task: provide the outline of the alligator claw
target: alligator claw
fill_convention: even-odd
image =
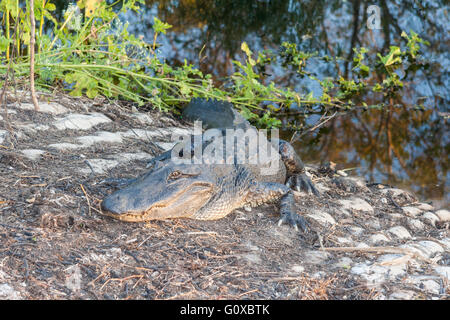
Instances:
[[[309,193],[311,193],[317,196],[320,196],[320,193],[306,174],[302,173],[303,174],[296,174],[289,177],[287,181],[286,185],[291,188],[295,188],[298,192],[303,191]]]
[[[296,213],[296,209],[293,194],[290,192],[284,196],[281,200],[280,205],[280,213],[281,217],[278,223],[279,226],[284,223],[288,223],[295,228],[296,231],[298,231],[298,226],[300,226],[303,231],[306,232],[308,231],[308,226],[307,222],[304,217]]]
[[[282,214],[282,216],[278,222],[278,226],[280,226],[284,223],[289,223],[296,231],[300,230],[298,228],[299,225],[303,232],[307,232],[308,230],[308,224],[306,220],[300,215],[299,214],[290,212],[292,213],[288,213]]]

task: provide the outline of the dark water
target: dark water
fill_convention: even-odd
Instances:
[[[449,130],[449,22],[447,1],[314,1],[268,0],[251,1],[239,0],[192,0],[166,1],[147,1],[146,9],[141,16],[129,15],[122,18],[131,22],[129,30],[143,35],[152,43],[151,25],[154,15],[174,26],[165,37],[160,37],[162,53],[171,64],[183,64],[185,59],[205,72],[212,73],[219,84],[235,71],[231,60],[242,60],[241,43],[245,40],[254,52],[261,49],[277,49],[284,40],[296,43],[300,49],[307,51],[318,51],[319,55],[342,56],[351,62],[353,55],[351,48],[363,46],[369,49],[369,53],[389,51],[389,46],[402,44],[401,32],[413,30],[430,43],[423,56],[432,63],[427,71],[421,71],[392,104],[397,106],[381,111],[355,112],[335,118],[318,130],[303,136],[295,145],[305,162],[318,164],[330,161],[337,163],[339,168],[355,168],[352,172],[366,177],[369,181],[389,184],[413,190],[422,200],[435,200],[446,207],[450,201],[448,172],[450,135]],[[302,93],[313,91],[316,96],[320,96],[320,86],[310,80],[300,79],[294,74],[281,72],[274,66],[272,79],[279,85],[289,86]],[[328,76],[336,77],[337,71],[334,65],[312,60],[307,68],[321,78]],[[373,30],[368,29],[366,23],[369,16],[366,9],[371,5],[376,5],[380,8],[381,29]],[[299,124],[313,123],[316,119],[306,119],[300,115],[288,117],[286,121]],[[339,66],[344,76],[351,77],[351,64],[343,61]],[[414,111],[408,108],[416,102],[419,97],[426,107],[426,111]],[[380,102],[378,97],[368,95],[364,101],[369,105]],[[286,137],[291,138],[292,132],[283,132]]]

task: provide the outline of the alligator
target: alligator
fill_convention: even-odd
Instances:
[[[214,220],[224,217],[238,208],[255,207],[265,203],[279,201],[281,217],[278,224],[288,223],[298,230],[299,225],[304,232],[308,230],[306,220],[296,212],[293,189],[319,195],[318,191],[310,179],[305,173],[305,168],[300,158],[289,143],[280,139],[268,139],[264,135],[257,148],[252,150],[248,138],[237,150],[245,149],[247,163],[238,158],[236,150],[232,150],[231,155],[222,150],[216,153],[225,157],[211,159],[210,153],[205,153],[213,142],[225,142],[227,133],[239,131],[238,135],[258,132],[243,116],[236,111],[231,103],[223,101],[193,98],[182,112],[183,118],[189,121],[201,121],[205,132],[199,139],[189,137],[176,145],[172,149],[152,159],[149,163],[150,170],[124,187],[106,197],[101,203],[102,213],[122,221],[137,222],[159,219],[180,218],[188,218],[202,220]],[[263,169],[269,169],[271,163],[250,161],[250,157],[259,157],[265,142],[277,161],[275,170],[264,172]],[[188,157],[194,155],[200,140],[202,158],[197,163]],[[188,162],[175,161],[187,156]]]

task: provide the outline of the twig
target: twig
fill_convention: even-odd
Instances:
[[[88,285],[93,286],[94,286],[94,283],[99,279],[102,277],[106,276],[107,274],[106,272],[102,272],[101,274],[94,279],[88,283]]]
[[[337,110],[334,114],[328,117],[324,120],[320,122],[314,126],[305,131],[300,134],[297,134],[298,131],[295,132],[297,133],[293,135],[290,142],[292,143],[308,133],[313,131],[324,125],[326,123],[332,119],[335,118],[338,113]]]
[[[88,213],[90,217],[91,215],[91,207],[90,203],[89,198],[82,184],[80,184],[80,186],[86,198],[88,206]]]
[[[393,199],[392,194],[392,192],[388,192],[388,195],[389,199],[397,209],[403,210],[401,206],[397,204],[397,202]]]
[[[39,106],[35,90],[34,75],[35,53],[35,27],[34,4],[34,0],[30,0],[30,19],[31,25],[30,44],[29,48],[30,52],[30,83],[31,95],[32,99],[35,109],[35,111],[39,111]]]
[[[240,298],[245,295],[255,292],[256,292],[260,291],[258,289],[255,289],[248,291],[238,295],[237,297]]]
[[[100,289],[100,290],[104,290],[103,289],[106,285],[107,284],[111,281],[119,281],[121,282],[135,278],[137,278],[141,279],[145,276],[141,274],[137,274],[139,275],[133,275],[123,278],[113,278],[109,279],[104,283]]]
[[[145,242],[153,236],[154,235],[151,235],[149,236],[142,241],[137,247],[138,248],[142,246]]]
[[[211,231],[199,231],[197,232],[187,232],[184,234],[189,235],[211,235],[215,236],[218,235],[217,232]]]
[[[24,258],[23,261],[24,266],[25,270],[25,281],[28,281],[29,275],[29,270],[28,263],[26,258]]]

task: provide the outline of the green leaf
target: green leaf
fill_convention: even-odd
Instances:
[[[185,96],[188,96],[191,92],[192,91],[187,85],[183,84],[182,84],[180,88],[180,93]]]
[[[402,61],[402,60],[399,56],[401,55],[401,51],[399,47],[395,46],[390,46],[390,50],[389,54],[384,57],[382,57],[379,53],[378,56],[383,64],[387,67],[391,66],[395,64],[403,62]]]
[[[154,23],[152,27],[156,34],[157,33],[161,33],[166,34],[166,30],[171,28],[173,26],[167,23],[163,22],[156,17],[154,17]]]
[[[95,98],[98,94],[98,90],[95,88],[91,88],[87,90],[86,93],[87,97],[91,98]]]
[[[45,9],[49,11],[53,11],[57,9],[56,8],[55,4],[48,2],[45,5]]]
[[[249,48],[246,42],[243,42],[241,45],[241,50],[243,50],[249,58],[252,54],[252,53]]]
[[[6,51],[6,50],[8,46],[8,45],[13,41],[9,39],[4,36],[0,36],[0,51]]]
[[[248,46],[246,42],[243,42],[241,45],[241,49],[246,53],[248,60],[251,66],[255,66],[256,64],[256,63],[252,58],[252,53]]]
[[[314,96],[312,91],[310,92],[309,92],[307,96],[305,98],[306,101],[310,101],[314,100]]]

